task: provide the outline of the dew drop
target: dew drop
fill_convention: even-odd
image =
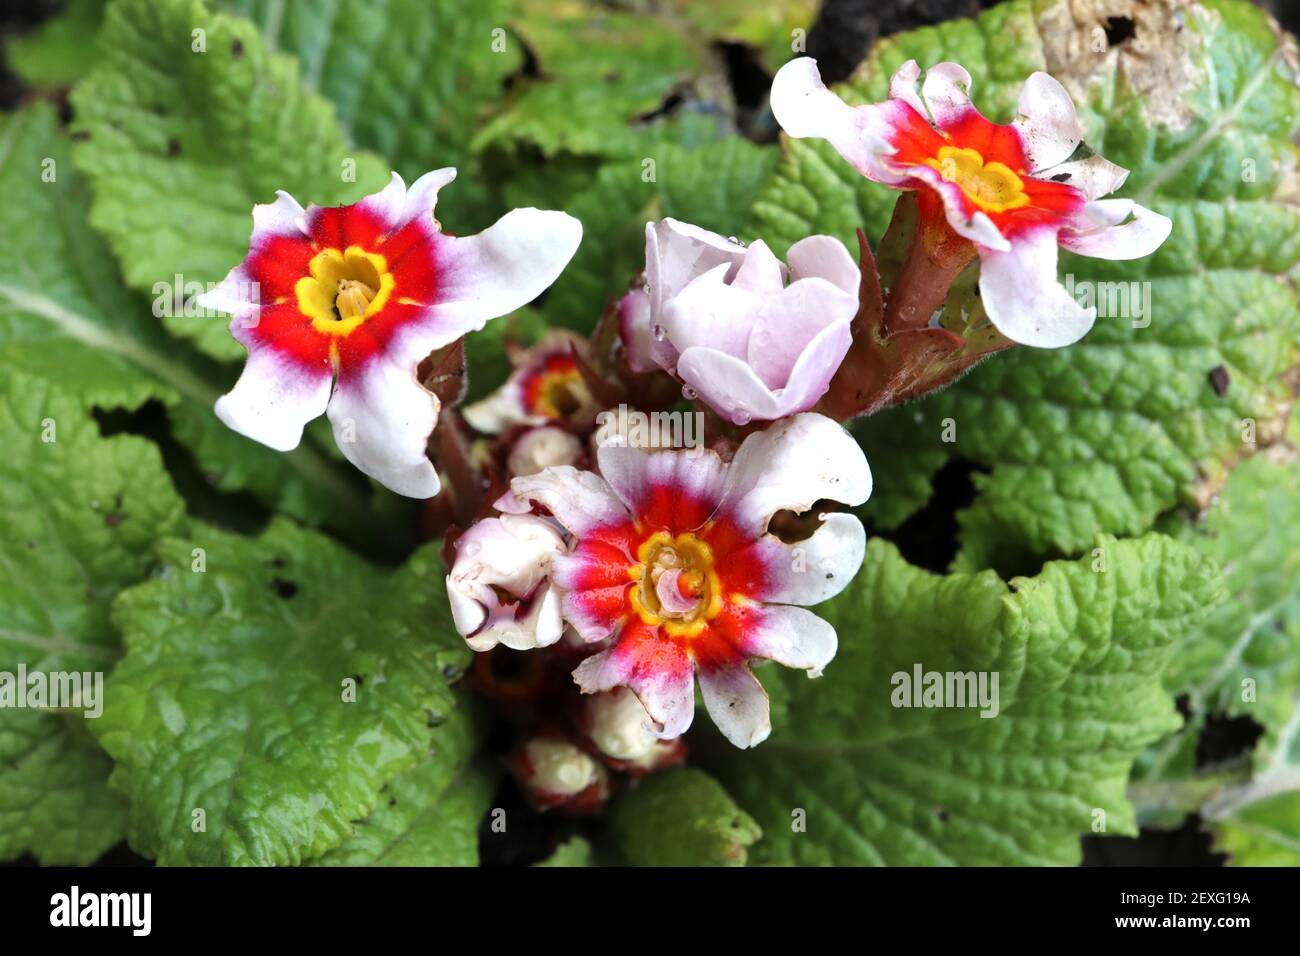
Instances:
[[[736,236],[728,236],[727,241],[732,244],[744,248],[746,244]]]
[[[468,542],[463,549],[466,557],[473,558],[481,551],[482,545],[477,542]]]
[[[733,414],[733,420],[735,424],[742,426],[748,425],[752,419],[751,414],[744,410],[736,410]]]
[[[688,400],[695,400],[698,396],[698,391],[694,388],[688,385],[684,385],[682,389],[682,396]]]
[[[657,324],[652,327],[652,334],[655,340],[662,341],[666,338],[666,327],[660,324]]]

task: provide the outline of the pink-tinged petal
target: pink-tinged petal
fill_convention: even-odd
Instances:
[[[584,693],[597,693],[626,685],[639,699],[652,723],[651,730],[659,739],[670,739],[681,736],[690,726],[694,712],[694,683],[692,662],[676,643],[659,639],[657,630],[634,624],[627,628],[611,648],[586,659],[573,672],[574,680]]]
[[[745,349],[732,353],[744,358],[770,388],[782,391],[790,410],[804,410],[794,406],[811,396],[813,402],[821,396],[851,343],[850,325],[859,308],[858,292],[850,293],[823,279],[814,277],[798,280],[776,297],[770,297],[759,312]],[[803,376],[796,376],[796,370],[802,366]]]
[[[443,237],[439,250],[438,301],[431,310],[440,330],[440,340],[433,347],[444,345],[469,332],[482,328],[487,320],[507,314],[531,302],[557,279],[578,248],[582,234],[581,222],[565,213],[528,208],[512,210],[483,232],[471,237]]]
[[[655,222],[648,222],[646,228],[646,280],[650,302],[650,355],[655,365],[671,370],[675,364],[677,351],[663,334],[655,334],[655,327],[664,325],[663,306],[697,277],[723,264],[729,266],[725,277],[733,279],[747,253],[744,247],[712,232],[690,224],[668,218]]]
[[[772,515],[785,508],[801,513],[823,498],[856,506],[869,498],[872,485],[870,470],[860,446],[837,422],[818,414],[802,413],[746,437],[729,466],[727,488],[720,510],[728,512],[742,530],[757,536],[763,534]]]
[[[762,298],[754,292],[723,282],[728,265],[722,264],[695,279],[683,290],[666,303],[663,313],[663,324],[666,342],[678,353],[694,347],[712,348],[733,354],[744,355],[750,335],[752,319],[762,306]]]
[[[629,367],[635,374],[644,374],[657,370],[659,365],[653,359],[651,317],[651,296],[642,288],[634,288],[624,295],[618,304],[617,309],[620,336]]]
[[[435,221],[436,204],[439,191],[455,179],[458,171],[453,167],[447,167],[431,171],[418,178],[406,192],[405,200],[398,220],[403,224],[415,219],[427,216],[431,221]]]
[[[693,530],[705,523],[715,512],[725,487],[727,467],[714,451],[701,448],[649,452],[632,446],[610,444],[599,447],[597,457],[601,473],[632,514],[646,527],[668,530],[675,534]]]
[[[790,247],[786,256],[789,266],[791,279],[796,281],[807,278],[822,278],[856,298],[860,290],[861,275],[858,265],[843,244],[833,236],[815,235],[800,240]]]
[[[504,513],[526,514],[535,505],[543,507],[553,515],[566,530],[581,536],[602,527],[624,522],[628,519],[628,511],[607,483],[598,475],[569,466],[558,466],[534,475],[513,478],[509,490],[494,503],[495,508]]]
[[[837,634],[830,624],[806,608],[781,605],[755,607],[739,630],[744,635],[738,650],[748,657],[772,660],[785,666],[807,671],[809,677],[817,678],[834,657],[837,650]]]
[[[456,559],[446,580],[453,620],[458,631],[475,651],[485,651],[500,643],[517,650],[546,646],[558,641],[563,631],[559,596],[546,583],[552,561],[564,551],[564,540],[550,521],[537,517],[510,515],[478,521],[456,541]],[[502,591],[517,600],[502,601]]]
[[[628,614],[629,608],[627,593],[628,584],[617,586],[563,592],[561,604],[562,615],[586,644],[595,643],[609,638],[618,628]],[[575,575],[572,555],[556,559],[556,583],[558,587],[565,588],[564,579]]]
[[[1056,229],[1044,228],[1024,233],[1008,252],[980,251],[980,294],[990,321],[1008,338],[1021,344],[1043,348],[1059,348],[1083,338],[1096,319],[1096,308],[1081,308],[1057,279],[1058,244]]]
[[[984,211],[976,209],[957,183],[946,180],[940,171],[928,166],[918,165],[907,167],[911,177],[927,184],[941,199],[946,220],[957,234],[987,248],[1003,251],[1009,249],[1011,244]]]
[[[814,59],[802,57],[785,64],[774,78],[771,93],[771,105],[775,118],[786,134],[794,138],[821,138],[826,140],[858,171],[869,178],[887,184],[896,184],[904,178],[880,161],[894,152],[888,137],[899,119],[895,108],[908,109],[905,103],[898,101],[866,106],[851,107],[826,88],[822,81]]]
[[[278,451],[290,451],[299,445],[305,424],[324,413],[331,396],[332,374],[328,366],[311,369],[276,352],[271,346],[255,347],[249,354],[242,374],[231,391],[217,400],[215,410],[219,419],[233,430]]]
[[[745,290],[759,296],[779,294],[785,283],[785,268],[761,238],[748,246],[744,260],[731,283],[732,287]]]
[[[969,92],[971,85],[971,75],[959,64],[952,62],[944,62],[928,68],[922,85],[921,96],[927,106],[929,115],[933,123],[941,130],[972,108]]]
[[[703,700],[712,720],[729,742],[741,749],[753,747],[767,738],[771,731],[769,696],[745,664],[737,664],[732,666],[700,668],[699,678]]]
[[[336,442],[346,458],[360,470],[396,493],[414,498],[430,498],[440,491],[440,480],[427,454],[428,439],[438,421],[440,401],[417,381],[415,363],[396,360],[390,355],[378,355],[361,367],[341,375],[329,404],[328,413]]]
[[[1057,237],[1061,246],[1080,255],[1115,260],[1126,260],[1140,258],[1153,253],[1168,237],[1172,229],[1172,220],[1130,200],[1119,199],[1091,201],[1085,209],[1090,227],[1081,231],[1066,227]]]
[[[916,87],[921,71],[917,61],[909,58],[891,77],[889,92],[890,98],[904,101],[923,116],[926,115],[926,107],[920,96]]]
[[[1084,137],[1072,98],[1062,85],[1047,73],[1035,72],[1026,80],[1020,92],[1017,117],[1012,124],[1020,134],[1031,174],[1052,167],[1068,160]]]
[[[841,512],[826,515],[814,534],[804,540],[788,543],[772,535],[760,537],[737,561],[754,563],[763,568],[762,585],[745,596],[756,600],[781,604],[814,605],[837,595],[857,573],[863,561],[866,538],[864,527],[856,517]]]

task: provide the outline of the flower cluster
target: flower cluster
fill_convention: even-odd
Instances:
[[[757,746],[772,732],[767,695],[750,667],[770,660],[818,678],[834,657],[840,636],[812,607],[844,590],[864,560],[865,528],[849,511],[871,495],[872,471],[842,422],[939,387],[994,352],[1017,344],[1058,348],[1080,339],[1096,319],[1057,282],[1057,249],[1116,259],[1148,255],[1169,236],[1170,220],[1129,200],[1100,198],[1122,186],[1126,173],[1088,148],[1072,102],[1061,84],[1039,72],[1026,81],[1014,122],[995,125],[970,104],[970,76],[955,63],[899,68],[885,103],[850,107],[822,85],[814,62],[804,57],[782,67],[772,89],[772,111],[789,137],[823,137],[867,179],[904,192],[881,246],[899,251],[882,270],[861,234],[856,258],[835,236],[809,235],[778,255],[760,238],[748,244],[672,218],[646,224],[645,268],[607,309],[589,338],[561,330],[508,352],[514,370],[496,391],[471,405],[437,383],[464,381],[462,337],[532,301],[556,279],[578,248],[582,226],[565,213],[517,209],[477,236],[454,237],[434,217],[436,197],[456,171],[432,171],[408,188],[396,174],[384,190],[351,206],[305,209],[287,195],[254,210],[249,255],[202,303],[233,315],[231,332],[249,351],[244,373],[215,410],[231,428],[279,450],[294,449],[310,419],[327,413],[342,454],[363,472],[402,495],[431,499],[425,522],[445,538],[446,588],[456,629],[479,655],[469,680],[515,726],[517,745],[506,762],[537,806],[581,813],[600,808],[617,774],[647,773],[683,760],[698,687],[712,723],[738,748]],[[942,311],[957,276],[978,267],[979,314],[954,327]]]

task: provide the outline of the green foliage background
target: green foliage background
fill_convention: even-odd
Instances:
[[[111,670],[103,716],[7,709],[0,720],[0,857],[87,864],[121,841],[161,863],[471,865],[500,771],[481,755],[482,715],[454,686],[469,658],[448,620],[435,544],[415,548],[416,507],[360,479],[317,428],[296,452],[280,456],[224,429],[210,405],[236,378],[240,353],[219,319],[153,314],[159,283],[217,280],[245,254],[252,206],[280,188],[319,204],[355,200],[396,169],[409,179],[440,165],[461,168],[438,211],[450,230],[474,233],[513,205],[564,208],[584,221],[583,247],[543,302],[470,339],[471,389],[480,395],[505,378],[504,332],[528,339],[554,324],[587,331],[642,264],[644,221],[667,215],[783,249],[809,232],[881,234],[896,194],[864,182],[821,143],[747,138],[771,121],[734,103],[719,43],[740,44],[770,74],[816,16],[811,0],[597,3],[592,0],[300,0],[73,0],[62,17],[7,43],[6,60],[35,95],[0,120],[0,437],[0,669]],[[1173,217],[1174,235],[1156,255],[1132,264],[1065,258],[1076,280],[1149,282],[1150,326],[1103,318],[1080,346],[1000,355],[945,391],[856,426],[878,484],[862,515],[877,536],[852,587],[820,610],[840,631],[841,653],[819,681],[763,667],[776,733],[753,753],[730,751],[706,725],[692,731],[693,764],[619,793],[604,825],[564,841],[545,864],[1074,864],[1082,836],[1179,825],[1195,812],[1232,864],[1300,863],[1300,463],[1290,414],[1297,370],[1300,104],[1293,42],[1241,0],[1212,0],[1186,9],[1168,89],[1150,90],[1121,44],[1079,75],[1053,61],[1064,0],[1012,0],[980,16],[882,40],[841,91],[848,99],[879,101],[900,62],[957,59],[972,71],[976,104],[998,121],[1012,118],[1017,87],[1033,69],[1053,69],[1075,92],[1094,147],[1133,171],[1123,192]],[[998,670],[1001,717],[889,707],[890,674],[920,662],[928,670]],[[951,513],[931,478],[954,457],[975,469],[973,501],[960,507],[952,567],[927,571],[909,564],[921,508]],[[1251,753],[1216,763],[1196,756],[1207,721],[1250,718],[1262,729]],[[70,124],[51,105],[70,87]]]

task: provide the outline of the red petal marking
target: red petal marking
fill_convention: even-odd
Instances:
[[[298,279],[309,273],[308,265],[315,253],[310,240],[304,236],[277,236],[266,237],[255,247],[251,249],[243,266],[250,279],[257,282],[260,301],[265,305],[270,305],[277,299],[294,297],[294,287]]]
[[[567,347],[564,352],[551,353],[541,357],[537,365],[526,372],[521,383],[524,408],[529,413],[537,413],[539,401],[549,380],[556,376],[567,376],[577,371],[577,361]]]
[[[919,164],[937,156],[940,147],[946,145],[977,150],[986,163],[1000,162],[1021,177],[1024,191],[1030,198],[1030,205],[1002,212],[985,212],[1002,234],[1009,239],[1040,226],[1061,223],[1084,208],[1085,200],[1077,189],[1066,184],[1034,179],[1026,172],[1027,161],[1019,134],[1013,126],[993,123],[972,107],[947,124],[941,132],[934,129],[920,113],[903,101],[891,101],[900,107],[890,142],[898,151],[888,160],[897,165]],[[924,223],[947,223],[942,200],[933,188],[918,180],[912,180],[904,188],[918,189],[919,213]],[[962,192],[962,214],[968,218],[980,209]]]
[[[428,312],[425,308],[395,301],[402,293],[402,286],[398,280],[388,302],[380,312],[369,318],[347,335],[334,337],[337,349],[339,378],[341,382],[359,377],[370,359],[387,351],[395,335],[404,327],[424,316]]]
[[[387,222],[372,208],[363,202],[345,206],[320,208],[315,206],[307,215],[307,232],[319,249],[334,248],[342,250],[352,245],[360,246],[368,251],[381,251],[376,248],[377,241],[390,229],[391,224]]]
[[[605,527],[584,536],[578,543],[574,551],[563,560],[563,588],[573,591],[609,587],[630,583],[629,570],[637,563],[636,552],[649,533],[637,531],[629,520],[626,524]]]
[[[581,624],[600,629],[607,636],[617,630],[624,618],[634,617],[628,593],[633,584],[625,579],[623,586],[618,586],[566,592],[563,598],[564,610]]]
[[[396,283],[395,296],[430,304],[438,302],[440,285],[439,277],[445,266],[438,254],[443,237],[429,225],[414,220],[387,237],[381,245],[369,250],[383,255]]]
[[[336,350],[340,380],[356,376],[371,358],[388,350],[396,333],[403,327],[426,316],[424,305],[438,302],[438,277],[437,234],[431,226],[415,220],[388,236],[389,224],[372,208],[360,203],[349,206],[312,209],[307,221],[310,238],[272,236],[251,250],[244,267],[252,280],[258,282],[263,309],[256,327],[248,331],[248,338],[312,367],[330,363],[331,349]],[[311,319],[297,309],[296,282],[310,274],[309,260],[324,248],[345,249],[353,245],[384,256],[395,285],[386,306],[347,335],[332,336],[314,329]],[[287,300],[276,306],[277,298]]]
[[[720,582],[725,602],[729,601],[734,594],[749,598],[765,593],[769,585],[771,576],[757,548],[753,547],[755,539],[742,530],[730,516],[720,516],[714,523],[700,532],[700,537],[709,544],[714,556],[714,568]]]
[[[311,319],[301,313],[295,299],[282,304],[263,306],[257,317],[257,324],[245,332],[247,343],[271,348],[306,368],[314,370],[329,369],[331,362],[331,337],[321,334],[312,325]]]
[[[692,678],[692,664],[684,646],[692,642],[681,639],[673,639],[661,634],[660,628],[648,626],[634,618],[623,630],[614,644],[611,655],[627,675],[627,682],[635,690],[641,682],[662,682],[666,677],[675,681],[686,680]],[[706,635],[701,634],[697,641]]]
[[[986,163],[999,162],[1021,176],[1027,176],[1027,163],[1019,134],[1015,128],[1009,125],[999,125],[990,121],[972,107],[964,112],[945,127],[943,131],[947,136],[950,144],[956,147],[974,149],[980,153]]]
[[[926,118],[903,100],[890,101],[894,107],[893,126],[888,140],[897,152],[886,159],[896,165],[912,165],[924,163],[928,159],[936,156],[941,146],[952,145],[942,134],[934,129]]]

